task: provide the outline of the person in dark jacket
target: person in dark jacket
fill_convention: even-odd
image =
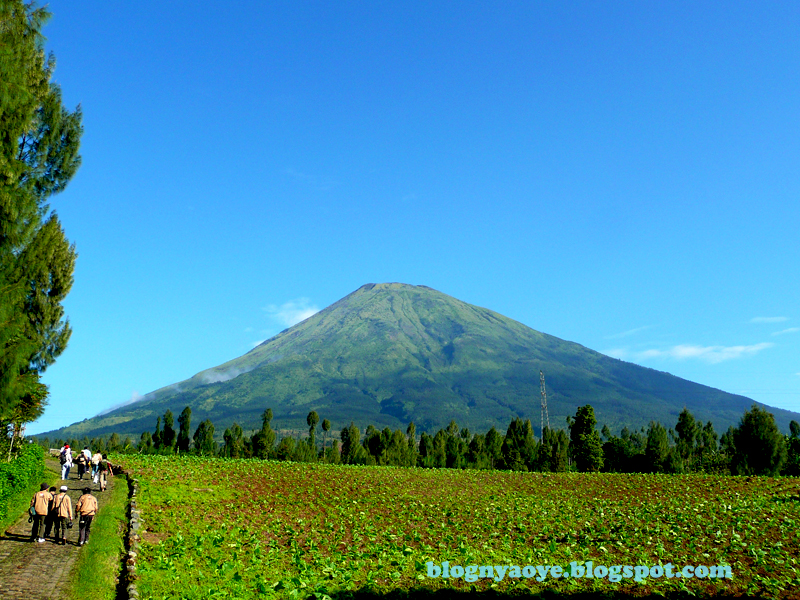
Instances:
[[[46,538],[50,537],[51,533],[54,523],[55,519],[54,500],[57,492],[57,488],[55,486],[51,486],[48,490],[53,498],[52,498],[49,504],[48,513],[44,521],[44,533],[43,537]]]

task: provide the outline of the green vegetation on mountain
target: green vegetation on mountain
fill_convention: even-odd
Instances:
[[[237,422],[246,432],[260,429],[265,408],[274,409],[273,429],[304,431],[309,410],[329,420],[336,431],[354,421],[356,425],[398,428],[414,421],[418,432],[436,430],[453,420],[473,430],[485,431],[493,426],[504,428],[515,418],[530,419],[539,437],[540,390],[539,370],[546,374],[550,422],[557,429],[566,427],[566,416],[574,415],[578,406],[592,404],[597,422],[619,432],[625,425],[636,430],[652,421],[674,423],[685,406],[702,422],[712,421],[719,431],[737,424],[743,412],[753,404],[751,400],[616,359],[532,329],[488,309],[472,306],[428,287],[393,283],[365,285],[317,314],[271,338],[243,356],[147,395],[144,400],[44,435],[81,438],[116,433],[138,436],[168,410],[178,414],[188,405],[196,422],[210,418],[219,434]],[[771,408],[780,429],[788,431],[789,420],[800,415]]]

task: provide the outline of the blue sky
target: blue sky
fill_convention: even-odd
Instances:
[[[47,413],[27,430],[35,434],[74,422],[243,354],[257,343],[369,282],[419,283],[504,314],[538,330],[636,363],[800,413],[800,207],[800,37],[800,5],[795,3],[637,2],[445,2],[433,3],[297,2],[54,2],[46,34],[66,104],[84,110],[83,165],[66,191],[52,201],[79,253],[73,290],[65,303],[74,331],[69,347],[43,377],[52,392]]]

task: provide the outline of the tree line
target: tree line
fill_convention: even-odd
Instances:
[[[566,430],[544,429],[541,438],[536,437],[529,419],[514,418],[503,434],[493,426],[485,433],[473,433],[466,427],[460,428],[455,421],[431,435],[425,432],[418,436],[413,422],[405,430],[368,426],[363,432],[353,423],[332,434],[330,420],[321,421],[322,441],[317,439],[318,413],[312,410],[307,416],[308,436],[284,435],[276,445],[277,434],[271,427],[272,409],[263,411],[261,428],[247,435],[236,422],[224,431],[221,444],[214,440],[215,428],[209,419],[202,421],[191,435],[191,408],[187,406],[178,417],[177,428],[171,410],[158,418],[154,432],[145,431],[136,444],[113,433],[108,439],[72,440],[73,447],[88,446],[102,451],[171,454],[191,453],[196,455],[342,464],[409,466],[464,469],[499,469],[519,471],[564,472],[682,473],[695,472],[723,474],[800,476],[800,423],[791,421],[789,437],[780,433],[771,413],[754,406],[743,415],[738,425],[718,436],[711,422],[698,422],[687,408],[681,412],[674,428],[667,429],[654,420],[647,428],[631,431],[626,427],[614,436],[606,425],[598,430],[593,407],[587,404],[578,408],[575,415],[567,418]],[[49,440],[39,441],[47,448]]]

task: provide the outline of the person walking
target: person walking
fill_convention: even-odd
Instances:
[[[78,455],[76,460],[78,468],[79,480],[83,480],[83,475],[87,472],[87,468],[90,463],[86,456],[82,451]]]
[[[55,509],[54,502],[57,490],[56,486],[52,486],[48,489],[52,497],[49,503],[48,512],[44,522],[44,533],[43,537],[46,539],[50,537],[55,518]]]
[[[54,532],[54,541],[57,543],[59,536],[59,528],[61,533],[60,537],[61,545],[66,545],[66,535],[67,523],[72,523],[73,517],[71,502],[67,493],[68,489],[66,485],[61,485],[60,492],[54,499],[53,504],[55,505],[54,514],[55,531]]]
[[[91,489],[87,487],[83,489],[83,494],[77,502],[75,511],[79,516],[79,545],[82,546],[87,543],[93,518],[96,516],[98,508],[97,499],[91,493]]]
[[[67,480],[69,477],[69,472],[73,465],[72,452],[68,443],[63,448],[60,455],[60,459],[62,470],[62,480]]]
[[[99,464],[102,459],[102,455],[100,452],[96,452],[96,453],[92,455],[91,461],[92,467],[92,479],[95,484],[97,484],[99,479],[98,471],[99,469]]]
[[[107,460],[107,456],[103,453],[102,458],[99,464],[99,475],[100,491],[105,491],[107,487],[108,479],[109,476],[113,476],[112,464]]]
[[[42,543],[46,540],[40,534],[45,519],[49,510],[49,504],[52,499],[52,495],[48,490],[48,483],[42,483],[40,487],[40,491],[33,495],[30,506],[35,510],[32,514],[32,519],[33,525],[31,535],[31,541]]]

